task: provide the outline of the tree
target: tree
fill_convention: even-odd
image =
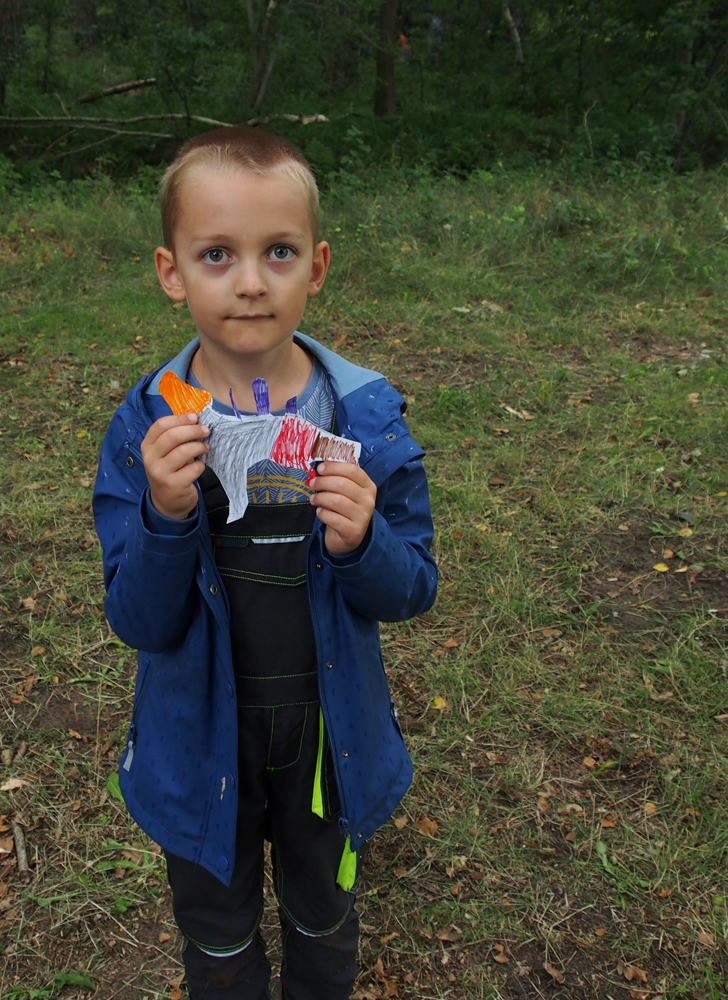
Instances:
[[[394,45],[397,34],[397,12],[398,0],[382,0],[379,12],[378,27],[378,38],[376,64],[376,78],[374,102],[374,113],[378,116],[392,116],[396,114],[395,69],[395,52]]]
[[[101,41],[95,0],[73,0],[72,26],[74,44],[81,50],[101,49]]]
[[[24,28],[22,0],[0,0],[0,108],[5,106],[6,93],[8,74],[11,68],[20,60],[23,48]]]

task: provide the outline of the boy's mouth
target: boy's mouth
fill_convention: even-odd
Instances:
[[[242,315],[234,315],[229,317],[230,319],[243,321],[248,320],[257,320],[264,319],[273,318],[272,314],[246,314]]]

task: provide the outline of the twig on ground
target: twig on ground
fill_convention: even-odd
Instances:
[[[586,910],[593,909],[595,904],[589,904],[571,913],[570,913],[561,918],[551,925],[548,933],[552,932],[554,928],[561,924],[570,920],[575,916]],[[522,947],[537,940],[535,936],[519,943],[519,947]]]
[[[24,833],[17,817],[13,817],[10,822],[14,840],[17,862],[17,869],[18,873],[27,878],[31,875],[27,854]]]

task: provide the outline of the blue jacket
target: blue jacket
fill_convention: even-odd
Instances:
[[[139,652],[133,716],[120,769],[120,786],[132,818],[165,850],[202,865],[225,884],[229,884],[234,863],[237,810],[237,756],[238,724],[226,592],[216,568],[203,503],[198,504],[194,524],[183,534],[154,534],[146,528],[143,515],[148,486],[139,446],[152,422],[170,411],[157,390],[162,373],[171,369],[184,380],[198,341],[193,341],[172,361],[137,384],[113,418],[103,443],[93,502],[96,525],[103,549],[107,616],[118,637]],[[436,596],[436,567],[429,551],[433,531],[421,449],[412,439],[402,417],[403,400],[381,374],[353,365],[304,335],[295,335],[328,371],[335,397],[338,433],[362,443],[360,463],[378,488],[370,536],[363,550],[344,558],[332,557],[325,548],[323,526],[317,518],[307,554],[308,589],[317,650],[320,698],[332,752],[342,811],[339,827],[357,850],[390,815],[412,781],[412,767],[400,731],[382,663],[378,622],[405,620],[429,610]]]

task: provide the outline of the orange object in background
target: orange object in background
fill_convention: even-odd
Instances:
[[[195,388],[182,381],[173,372],[168,371],[161,378],[159,384],[160,393],[172,410],[175,415],[187,413],[199,413],[212,402],[212,395],[204,390]]]

